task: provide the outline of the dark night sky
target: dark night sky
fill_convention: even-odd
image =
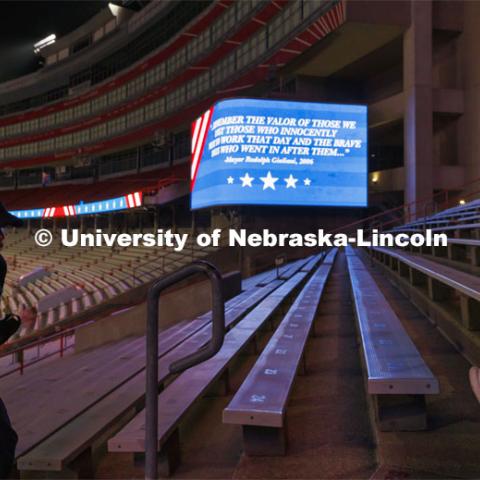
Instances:
[[[54,33],[59,37],[70,32],[108,5],[108,1],[92,1],[88,0],[76,1],[6,1],[0,0],[0,82],[8,80],[34,71],[38,65],[38,58],[33,52],[33,44],[50,34]]]

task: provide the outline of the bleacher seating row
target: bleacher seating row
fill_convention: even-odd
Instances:
[[[241,426],[244,453],[249,456],[284,455],[287,451],[289,435],[286,426],[289,400],[297,375],[308,372],[305,348],[322,304],[322,294],[335,260],[336,250],[321,253],[254,276],[242,282],[243,292],[226,303],[227,336],[221,351],[212,359],[171,379],[167,366],[177,359],[195,351],[209,340],[211,315],[207,313],[190,322],[182,322],[163,332],[159,340],[159,428],[158,447],[163,475],[170,475],[181,462],[181,425],[198,403],[212,392],[234,394],[223,412],[223,423]],[[426,396],[440,394],[440,383],[435,372],[430,369],[370,272],[370,260],[390,272],[412,299],[469,359],[480,353],[478,331],[480,292],[478,277],[456,268],[457,264],[475,265],[476,241],[452,239],[447,248],[411,252],[375,247],[368,250],[371,259],[360,249],[347,248],[345,252],[365,381],[365,388],[378,431],[408,431],[428,429]],[[6,401],[12,401],[26,385],[39,391],[40,407],[57,398],[58,404],[46,423],[30,414],[26,400],[21,399],[11,415],[21,438],[17,453],[17,467],[27,475],[93,474],[95,450],[99,444],[107,442],[109,454],[128,453],[138,461],[145,452],[145,366],[144,337],[125,340],[63,359],[54,370],[38,367],[19,382],[6,378]],[[229,375],[244,353],[259,355],[235,392],[231,392]],[[67,409],[61,400],[81,382],[89,385],[88,391],[76,395]],[[66,381],[69,371],[77,371],[77,378]],[[259,352],[260,338],[268,340]]]
[[[93,444],[107,432],[115,425],[117,429],[128,421],[144,403],[145,367],[144,337],[122,341],[96,350],[70,356],[62,361],[53,379],[51,370],[39,367],[25,374],[21,381],[12,382],[5,399],[7,403],[34,377],[42,394],[37,399],[36,412],[40,403],[53,401],[61,404],[67,392],[84,382],[89,385],[88,391],[75,396],[75,402],[69,402],[69,408],[59,406],[46,423],[30,417],[33,409],[21,413],[15,408],[11,416],[21,438],[17,450],[17,467],[34,475],[47,472],[60,471],[64,473],[70,468],[75,469],[78,464],[75,460],[81,457],[83,466],[90,464],[84,459],[90,455]],[[306,266],[307,260],[299,260],[287,266],[289,280],[274,279],[264,286],[252,286],[226,304],[227,341],[221,352],[208,363],[202,364],[194,377],[186,377],[194,371],[186,372],[165,388],[168,376],[168,365],[176,359],[194,351],[207,342],[210,334],[210,312],[191,322],[183,322],[163,332],[159,340],[159,386],[165,387],[158,401],[164,403],[161,408],[172,403],[168,401],[169,395],[178,395],[178,389],[182,390],[181,401],[161,427],[161,443],[175,444],[175,428],[188,408],[225,373],[233,359],[249,345],[253,344],[257,333],[263,325],[271,321],[273,317],[301,286],[311,272],[299,271]],[[110,440],[110,448],[116,451],[120,450],[121,433]],[[65,381],[66,371],[76,371],[76,377]],[[321,257],[317,256],[312,258],[309,264],[312,270]],[[134,417],[135,425],[141,423],[140,417]],[[90,368],[96,366],[100,361],[102,368]],[[258,277],[253,281],[257,283],[262,279]]]
[[[131,247],[114,249],[107,247],[49,247],[45,249],[36,246],[32,236],[21,230],[8,234],[3,254],[7,259],[9,267],[4,294],[0,303],[0,315],[9,311],[17,312],[34,307],[37,317],[35,323],[23,325],[21,330],[11,339],[20,338],[55,324],[87,309],[109,300],[120,294],[138,286],[148,283],[162,274],[176,269],[196,258],[201,258],[215,251],[215,247],[200,248],[191,236],[184,251],[176,252],[168,248]]]
[[[367,385],[367,392],[373,396],[372,405],[380,430],[424,430],[427,426],[425,395],[439,393],[439,382],[425,363],[397,316],[381,292],[371,275],[353,249],[349,247],[347,251],[347,258],[354,308],[356,315]]]
[[[328,278],[337,252],[332,250],[305,286],[283,319],[244,382],[224,412],[223,419],[225,423],[238,424],[242,426],[245,453],[249,455],[269,455],[284,454],[286,449],[285,415],[289,397],[297,372],[305,368],[305,349],[307,340],[313,329],[313,324],[325,284]]]
[[[212,392],[225,394],[230,391],[229,374],[244,351],[260,355],[223,413],[223,422],[242,426],[244,452],[248,455],[282,455],[286,453],[288,434],[285,423],[290,396],[297,374],[306,373],[305,348],[321,305],[322,294],[335,260],[336,249],[326,255],[321,254],[286,265],[279,279],[273,271],[257,275],[244,283],[244,291],[226,304],[226,323],[228,330],[224,346],[214,358],[177,376],[173,381],[169,378],[168,365],[177,359],[196,350],[207,342],[210,335],[210,312],[191,322],[183,322],[163,332],[159,342],[159,432],[158,445],[162,475],[170,475],[181,461],[180,425],[199,401]],[[142,338],[119,342],[94,351],[70,356],[62,371],[104,360],[109,365],[104,369],[95,369],[95,381],[87,395],[77,395],[75,404],[66,411],[62,408],[50,419],[48,429],[41,424],[32,429],[25,418],[20,423],[22,441],[19,445],[17,467],[28,475],[71,474],[93,475],[94,446],[100,439],[107,440],[110,454],[129,452],[137,457],[145,452],[145,414],[144,410],[145,360]],[[347,261],[352,287],[352,295],[365,367],[366,391],[371,396],[378,426],[382,430],[415,430],[426,428],[425,395],[438,393],[438,380],[428,368],[356,252],[347,249]],[[262,352],[258,352],[258,339],[261,334],[270,337]],[[122,362],[110,365],[109,359],[114,356]],[[115,374],[108,373],[109,368],[115,368]],[[68,383],[60,388],[72,389]],[[92,374],[87,366],[86,377]],[[45,397],[53,395],[50,388]]]
[[[474,200],[468,203],[456,206],[392,229],[391,232],[420,233],[428,228],[437,233],[447,233],[447,246],[419,247],[408,246],[402,249],[384,248],[370,248],[369,252],[372,258],[376,260],[420,310],[424,312],[428,317],[456,347],[459,351],[474,363],[480,360],[480,339],[477,332],[480,328],[480,284],[478,275],[480,271],[480,200]]]

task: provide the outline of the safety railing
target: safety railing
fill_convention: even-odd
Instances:
[[[56,355],[63,357],[66,351],[74,347],[74,343],[68,343],[69,337],[72,337],[79,328],[85,327],[94,322],[87,322],[81,325],[67,329],[31,343],[8,351],[8,353],[3,355],[0,352],[0,357],[12,356],[12,362],[13,368],[9,369],[0,374],[0,379],[17,372],[23,375],[25,368]],[[40,347],[50,344],[53,344],[58,342],[58,349],[54,349],[43,356],[40,355]],[[25,351],[33,349],[37,349],[37,357],[29,361],[25,357]]]
[[[348,233],[357,228],[363,228],[371,231],[374,227],[380,231],[399,225],[406,224],[414,220],[427,217],[439,211],[458,205],[460,200],[469,201],[480,197],[480,177],[466,183],[460,187],[455,192],[445,189],[438,191],[431,196],[397,206],[361,219],[331,230],[327,233],[338,233],[336,232]],[[390,218],[395,214],[396,218]]]
[[[201,274],[206,275],[211,284],[212,312],[212,336],[210,342],[196,352],[176,361],[169,366],[169,370],[172,375],[178,374],[214,356],[220,349],[223,343],[225,332],[225,314],[224,299],[222,289],[222,278],[220,273],[213,264],[205,261],[197,261],[184,267],[179,270],[161,278],[150,287],[147,299],[147,335],[146,397],[145,401],[146,413],[145,460],[145,478],[151,480],[157,480],[158,424],[158,330],[159,306],[159,297],[164,290],[194,275]]]

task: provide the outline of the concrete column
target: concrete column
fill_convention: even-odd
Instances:
[[[432,0],[425,0],[419,1],[411,0],[411,24],[404,34],[403,45],[403,81],[405,109],[404,122],[405,203],[432,199],[433,190],[433,127],[432,87]],[[413,218],[424,215],[424,202],[411,210]]]

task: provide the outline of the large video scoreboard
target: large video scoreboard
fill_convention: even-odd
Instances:
[[[193,123],[192,128],[191,202],[192,209],[223,205],[294,205],[363,207],[367,205],[367,107],[359,105],[331,104],[251,99],[233,99],[219,102]]]

